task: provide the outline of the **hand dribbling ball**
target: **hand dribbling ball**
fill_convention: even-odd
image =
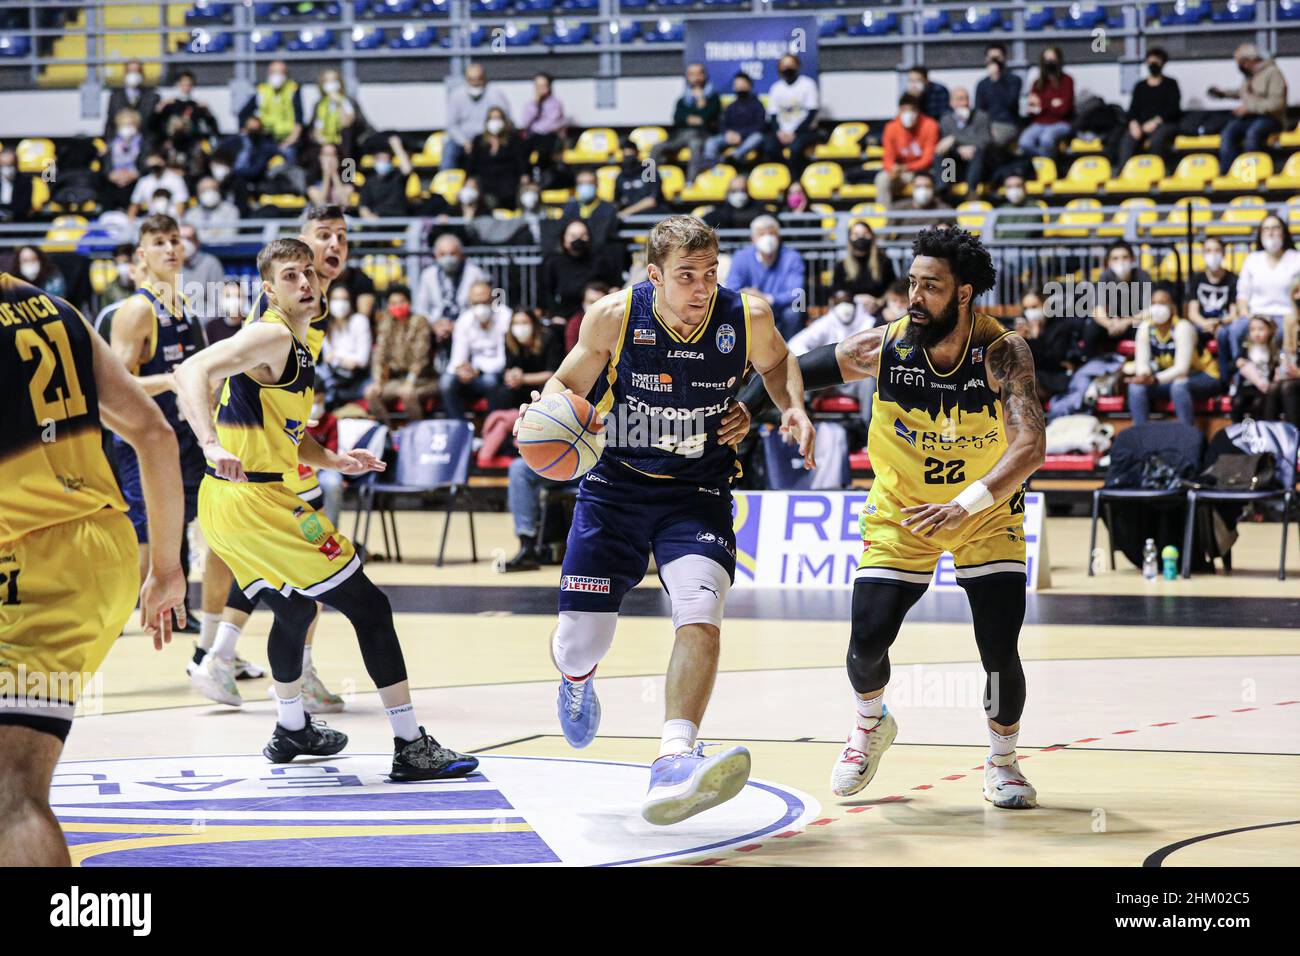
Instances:
[[[520,422],[515,441],[523,460],[540,476],[557,481],[568,481],[586,474],[597,463],[605,447],[604,426],[595,409],[586,399],[569,392],[547,394],[527,409]]]

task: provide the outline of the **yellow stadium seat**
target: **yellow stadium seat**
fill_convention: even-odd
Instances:
[[[839,199],[847,201],[852,200],[873,200],[877,199],[875,186],[873,181],[855,183],[843,182],[839,189]],[[862,169],[877,172],[882,166],[881,162],[871,161],[862,164]]]
[[[1035,173],[1035,179],[1026,182],[1026,192],[1031,195],[1041,194],[1052,184],[1056,181],[1058,173],[1055,162],[1051,158],[1035,156],[1031,159]]]
[[[824,218],[821,221],[822,228],[832,235],[837,226],[837,221],[834,207],[828,203],[817,202],[810,203],[808,208],[809,212],[823,214]]]
[[[650,153],[654,146],[668,139],[668,133],[665,128],[658,126],[642,126],[634,129],[629,133],[628,138],[638,149],[639,158],[644,160],[650,157]]]
[[[428,136],[421,151],[410,156],[411,164],[417,168],[435,168],[440,165],[444,145],[448,136],[445,131],[435,131]]]
[[[55,162],[55,148],[53,143],[50,139],[42,138],[28,138],[20,141],[17,146],[15,152],[19,172],[31,174],[40,174],[51,164]]]
[[[430,193],[440,195],[451,205],[456,205],[458,201],[457,196],[467,177],[466,171],[460,169],[440,170],[434,177],[429,189]]]
[[[1095,229],[1096,236],[1110,238],[1121,237],[1127,234],[1127,226],[1130,220],[1136,218],[1138,231],[1142,231],[1159,220],[1159,214],[1154,208],[1157,204],[1150,198],[1143,197],[1127,199],[1120,203],[1121,209],[1114,214],[1108,223]]]
[[[842,184],[844,179],[842,167],[838,163],[830,162],[816,162],[806,167],[800,181],[808,197],[815,200],[832,199]]]
[[[1064,179],[1059,179],[1052,183],[1051,191],[1053,195],[1066,195],[1095,194],[1111,176],[1111,164],[1105,156],[1085,156],[1075,161]]]
[[[77,215],[62,215],[53,220],[42,244],[42,248],[46,251],[74,251],[78,242],[88,229],[88,220],[84,217]]]
[[[279,209],[291,211],[304,209],[307,204],[305,197],[297,194],[284,193],[280,194],[261,194],[259,198],[259,204],[263,206],[269,206]]]
[[[855,222],[865,222],[874,232],[878,232],[885,228],[888,218],[888,213],[886,207],[880,203],[870,202],[863,202],[853,206],[850,211],[853,218],[849,221],[851,226]]]
[[[1220,148],[1221,140],[1219,134],[1209,134],[1205,135],[1180,135],[1175,138],[1174,149],[1178,151],[1207,150],[1216,151]]]
[[[569,201],[573,196],[572,190],[566,189],[550,189],[541,191],[541,202],[546,205],[552,205],[561,206]]]
[[[511,220],[520,216],[519,210],[505,209],[493,209],[492,215],[495,220]]]
[[[1218,157],[1210,153],[1196,153],[1183,157],[1172,176],[1163,178],[1156,183],[1156,189],[1161,192],[1195,192],[1203,190],[1210,181],[1219,174]]]
[[[96,295],[103,295],[107,288],[117,277],[116,261],[112,259],[95,259],[90,262],[89,275],[93,290]]]
[[[1179,199],[1165,221],[1152,227],[1151,234],[1158,236],[1182,236],[1186,234],[1189,217],[1188,208],[1192,207],[1191,220],[1194,227],[1204,226],[1213,220],[1213,215],[1208,208],[1210,201],[1202,196],[1192,196]]]
[[[37,176],[32,179],[32,207],[34,211],[40,211],[49,203],[50,195],[49,185],[41,176]]]
[[[1105,214],[1100,211],[1102,204],[1099,200],[1088,198],[1073,199],[1065,206],[1058,219],[1058,225],[1044,230],[1044,237],[1077,238],[1085,238],[1092,234],[1105,220]]]
[[[384,292],[393,284],[403,284],[404,270],[401,258],[396,256],[386,255],[367,255],[362,258],[361,268],[363,273],[370,278],[378,292]]]
[[[682,170],[676,166],[666,165],[658,168],[661,189],[664,199],[670,202],[676,201],[685,186],[685,176]]]
[[[1262,198],[1253,195],[1239,197],[1231,201],[1230,208],[1221,214],[1216,214],[1215,219],[1206,230],[1208,235],[1254,235],[1258,226],[1269,214],[1270,210]]]
[[[1300,151],[1290,154],[1281,171],[1269,177],[1265,184],[1268,190],[1300,190]]]
[[[751,172],[748,178],[748,192],[751,198],[762,200],[773,200],[778,198],[789,185],[791,180],[789,169],[785,164],[768,162],[757,165]]]
[[[614,202],[616,197],[616,184],[621,171],[620,166],[601,166],[596,172],[597,182],[597,194],[599,198],[607,202]]]
[[[1265,152],[1247,152],[1238,156],[1226,174],[1214,178],[1211,182],[1211,188],[1216,191],[1258,191],[1260,187],[1273,173],[1272,158]]]
[[[691,211],[690,215],[701,219],[716,207],[707,204],[694,207]]]
[[[1150,191],[1154,183],[1166,177],[1166,169],[1163,159],[1157,155],[1144,154],[1131,157],[1125,164],[1119,175],[1105,183],[1105,190],[1109,193],[1146,193]]]
[[[589,128],[581,133],[574,147],[563,151],[563,161],[570,165],[592,165],[621,161],[621,147],[616,133],[611,128]]]
[[[956,208],[956,216],[958,225],[977,235],[981,232],[988,212],[992,207],[990,203],[983,201],[974,200],[961,203]]]
[[[423,190],[420,175],[414,171],[407,177],[405,191],[405,196],[408,201],[413,201],[417,200],[421,197]]]
[[[1072,140],[1068,148],[1069,153],[1085,154],[1098,153],[1103,152],[1103,146],[1099,139],[1086,139],[1075,136]]]
[[[862,154],[862,142],[869,130],[868,124],[860,121],[842,122],[833,129],[827,142],[814,147],[813,157],[818,160],[827,159],[858,159]]]
[[[1277,141],[1277,145],[1283,147],[1293,147],[1300,146],[1300,123],[1299,122],[1294,130],[1281,133],[1278,137]]]
[[[694,182],[684,188],[680,197],[682,202],[717,202],[725,199],[729,182],[737,175],[735,168],[727,164],[719,164],[700,173]]]

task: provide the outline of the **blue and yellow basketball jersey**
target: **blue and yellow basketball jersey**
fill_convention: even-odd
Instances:
[[[146,285],[141,287],[135,294],[144,298],[150,305],[154,317],[149,339],[149,356],[139,365],[136,375],[146,376],[170,373],[198,350],[192,329],[196,322],[185,298],[181,294],[182,314],[175,317],[155,290]],[[183,427],[176,394],[170,390],[152,396],[164,413],[168,421],[177,431],[178,439],[183,439],[189,431],[187,426]]]
[[[0,272],[0,488],[0,546],[7,545],[34,531],[85,517],[106,508],[127,510],[102,446],[91,332],[73,306],[12,275]]]
[[[1176,328],[1180,323],[1190,321],[1185,319],[1179,319],[1164,324],[1150,323],[1148,337],[1152,367],[1158,371],[1174,366],[1176,355]],[[1216,357],[1201,347],[1198,340],[1191,367],[1192,372],[1204,372],[1216,378],[1220,376]]]
[[[713,486],[729,484],[740,472],[734,448],[718,443],[717,430],[747,371],[749,355],[749,307],[744,295],[718,286],[706,318],[687,338],[677,335],[661,317],[653,283],[646,281],[634,285],[628,294],[621,331],[605,373],[588,397],[606,419],[610,439],[602,458],[653,478],[672,479]]]
[[[273,385],[263,384],[245,373],[229,377],[223,385],[215,417],[219,445],[239,458],[246,472],[263,480],[283,480],[287,474],[297,475],[299,445],[305,434],[314,399],[314,363],[309,347],[294,335],[292,350],[279,381]],[[278,323],[292,329],[275,307],[269,307],[256,321]]]

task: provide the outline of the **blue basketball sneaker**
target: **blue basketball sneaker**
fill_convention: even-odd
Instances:
[[[561,727],[565,738],[571,746],[577,749],[585,748],[596,737],[601,717],[601,706],[594,688],[594,674],[583,681],[573,681],[563,674],[557,700],[557,711]]]
[[[739,745],[711,757],[704,757],[703,750],[705,745],[701,743],[688,753],[660,757],[651,767],[650,787],[641,809],[642,817],[649,823],[660,826],[667,826],[714,807],[736,796],[748,781],[751,763],[750,751]]]

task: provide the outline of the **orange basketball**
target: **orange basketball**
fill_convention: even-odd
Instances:
[[[550,393],[529,407],[521,420],[515,441],[522,458],[538,474],[548,479],[566,481],[586,474],[598,461],[605,447],[603,424],[599,419],[593,406],[583,398],[570,393]]]

